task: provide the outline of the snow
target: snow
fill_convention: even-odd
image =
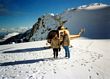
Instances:
[[[55,16],[54,13],[50,13],[51,16]]]
[[[15,32],[22,33],[31,28],[29,27],[17,27],[13,28],[15,27],[11,28],[8,28],[0,27],[0,32],[10,32],[8,33],[12,32],[10,33]]]
[[[81,10],[85,9],[88,10],[92,10],[104,8],[109,6],[109,5],[101,3],[93,3],[89,5],[82,5],[76,8],[68,8],[66,12],[73,10]]]
[[[12,33],[10,33],[3,38],[3,40],[5,40],[13,36],[15,36],[19,34],[20,33],[14,32]]]
[[[83,5],[78,7],[78,9],[81,9],[92,10],[104,8],[110,5],[99,3],[92,3],[94,4],[87,5]]]
[[[110,40],[93,40],[84,38],[81,38],[77,39],[71,40],[71,43],[72,47],[70,47],[71,54],[71,58],[69,59],[64,58],[64,51],[63,47],[62,49],[59,53],[59,58],[57,59],[53,59],[53,53],[52,49],[45,48],[50,45],[46,45],[46,40],[33,42],[16,44],[5,45],[1,45],[0,48],[0,79],[109,79],[110,77],[110,62],[109,64],[110,58],[110,53],[109,55],[110,49],[107,47],[110,47]]]
[[[107,5],[93,5],[95,6],[90,6],[86,8],[88,10],[92,10],[99,9],[109,6]]]

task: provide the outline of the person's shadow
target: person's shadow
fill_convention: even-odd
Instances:
[[[13,65],[24,64],[33,63],[41,61],[46,61],[48,59],[52,59],[50,58],[42,58],[44,59],[40,59],[28,60],[24,60],[20,61],[8,62],[0,63],[0,66],[6,66]],[[50,49],[50,47],[41,47],[37,48],[33,48],[19,49],[7,51],[1,52],[5,54],[6,53],[14,53],[12,54],[16,53],[14,54],[19,53],[23,53],[36,51],[40,51]]]
[[[37,63],[41,61],[48,61],[52,60],[52,61],[61,59],[65,59],[63,57],[61,58],[56,58],[58,59],[50,58],[44,58],[38,59],[26,60],[17,61],[9,62],[0,63],[0,66],[10,66],[11,64],[11,66],[15,65],[26,64]]]
[[[40,58],[42,59],[38,59],[24,60],[18,61],[8,62],[0,63],[0,66],[5,66],[14,65],[25,64],[29,64],[38,62],[43,61],[54,60],[56,59],[50,58]],[[8,51],[1,52],[4,53],[23,53],[36,51],[40,51],[50,49],[50,47],[41,47],[37,48],[32,48],[20,49]],[[64,59],[62,58],[57,58],[60,59]]]
[[[36,48],[32,48],[20,49],[13,50],[1,52],[4,53],[23,53],[36,51],[40,51],[45,50],[51,48],[49,46],[47,47],[42,47]]]
[[[38,62],[43,61],[47,61],[49,59],[53,59],[51,58],[41,58],[43,59],[38,59],[26,60],[16,61],[10,62],[0,63],[0,66],[5,66],[14,65],[25,64],[29,64]]]

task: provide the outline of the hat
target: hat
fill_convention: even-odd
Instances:
[[[61,30],[64,30],[66,28],[63,26],[61,26]]]

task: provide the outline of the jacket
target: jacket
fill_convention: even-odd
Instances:
[[[60,43],[59,38],[54,37],[51,41],[51,47],[54,48],[60,48]]]
[[[69,46],[70,44],[70,38],[68,34],[64,35],[63,39],[62,46]]]
[[[65,29],[61,29],[63,30],[59,30],[59,34],[60,42],[64,41],[63,40],[64,35],[64,31],[66,31],[66,32],[70,38],[70,35],[69,30]]]

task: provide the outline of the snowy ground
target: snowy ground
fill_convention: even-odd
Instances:
[[[45,45],[46,47],[46,41],[42,41],[26,43],[17,44],[7,45],[1,45],[0,48],[0,79],[109,79],[110,77],[110,55],[110,48],[109,50],[110,44],[110,40],[98,40],[82,39],[83,38],[79,39],[71,40],[71,45],[74,46],[70,48],[71,54],[71,58],[69,59],[65,59],[64,56],[64,51],[62,47],[62,49],[59,53],[59,58],[54,60],[53,57],[53,53],[52,49],[44,48]]]

